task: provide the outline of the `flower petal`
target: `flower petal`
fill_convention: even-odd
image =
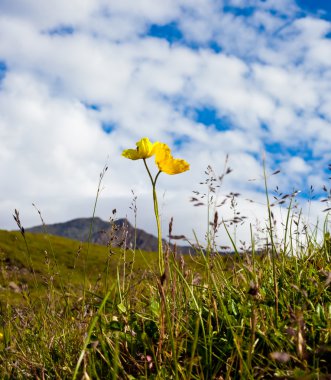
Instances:
[[[136,143],[138,152],[141,156],[141,158],[148,158],[152,156],[153,154],[153,148],[154,144],[150,142],[150,141],[147,137],[143,138],[138,142]]]
[[[156,164],[158,165],[158,163],[167,159],[170,157],[171,157],[171,151],[168,145],[164,143],[156,143],[154,147],[155,159]]]
[[[173,158],[170,148],[166,144],[160,143],[155,147],[155,161],[160,171],[170,175],[179,174],[188,170],[189,170],[190,166],[185,160]]]
[[[122,156],[126,157],[127,158],[132,160],[136,160],[141,158],[139,154],[138,150],[134,149],[127,149],[122,152]]]
[[[161,161],[158,166],[161,171],[165,173],[170,175],[179,174],[189,170],[190,166],[185,160],[181,159],[175,159],[172,157],[167,160]]]
[[[137,148],[135,149],[128,149],[123,151],[122,156],[134,160],[141,159],[145,159],[150,157],[154,155],[155,152],[154,148],[157,143],[151,143],[149,139],[146,136],[136,143]]]

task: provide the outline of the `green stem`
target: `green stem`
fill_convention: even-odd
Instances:
[[[150,171],[148,167],[145,159],[143,159],[144,164],[147,171],[152,184],[153,192],[153,197],[154,211],[156,220],[158,237],[158,261],[159,265],[160,275],[162,275],[164,271],[164,260],[163,256],[162,239],[161,223],[160,222],[158,204],[156,189],[156,183],[161,171],[159,171],[154,180],[153,178]]]
[[[153,189],[154,213],[156,218],[158,237],[158,248],[159,264],[160,274],[162,275],[164,271],[163,248],[162,250],[162,236],[161,227],[158,209],[158,203],[156,190],[154,182]]]

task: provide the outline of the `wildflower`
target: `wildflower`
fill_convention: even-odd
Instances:
[[[163,143],[156,143],[155,150],[155,161],[160,171],[170,175],[179,174],[189,170],[190,166],[185,160],[172,158],[170,147]]]
[[[162,249],[162,237],[156,189],[156,182],[161,172],[172,175],[181,173],[189,170],[189,165],[185,160],[172,158],[171,151],[167,144],[158,142],[152,143],[146,136],[136,143],[137,147],[136,150],[132,149],[125,150],[122,152],[122,156],[134,160],[142,159],[143,161],[152,185],[153,195],[154,211],[156,220],[158,235],[158,244],[159,266],[161,277],[164,272],[164,259]],[[146,162],[146,159],[151,157],[155,154],[155,162],[159,170],[154,179]]]
[[[154,155],[155,151],[155,148],[158,143],[151,143],[151,142],[146,136],[136,143],[137,148],[135,149],[130,149],[124,150],[121,155],[132,160],[145,159],[150,157]]]

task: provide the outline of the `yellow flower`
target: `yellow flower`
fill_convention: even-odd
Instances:
[[[171,155],[171,151],[168,145],[159,142],[151,143],[149,139],[145,137],[136,143],[137,149],[127,149],[122,152],[122,156],[134,160],[143,159],[144,164],[149,176],[153,190],[154,211],[156,220],[158,235],[158,253],[160,274],[163,275],[165,266],[163,254],[162,241],[162,236],[156,188],[156,183],[160,173],[163,172],[170,175],[177,174],[187,171],[190,167],[186,161],[181,159],[176,159]],[[151,173],[145,159],[155,155],[155,162],[159,169],[159,171],[154,178]]]
[[[178,174],[189,170],[190,166],[185,160],[172,158],[170,147],[163,143],[154,143],[156,144],[154,149],[155,153],[155,161],[160,171],[170,175]]]
[[[150,157],[154,155],[155,151],[155,148],[158,143],[151,143],[151,142],[146,136],[136,143],[137,148],[135,149],[130,149],[124,150],[121,155],[132,160],[145,159]]]

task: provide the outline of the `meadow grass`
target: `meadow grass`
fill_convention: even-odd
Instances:
[[[325,227],[323,240],[318,242],[313,231],[306,229],[298,234],[297,219],[293,218],[290,203],[283,237],[276,239],[270,202],[268,201],[267,245],[261,250],[256,248],[253,236],[250,247],[240,252],[233,238],[233,254],[219,255],[214,237],[220,224],[216,211],[208,233],[206,249],[194,248],[194,255],[184,257],[165,244],[162,248],[162,267],[165,271],[160,273],[160,256],[156,253],[142,252],[137,249],[103,247],[87,243],[83,244],[67,239],[41,234],[28,234],[18,222],[19,232],[0,231],[1,279],[0,306],[0,367],[1,379],[260,379],[331,379],[331,238]]]

